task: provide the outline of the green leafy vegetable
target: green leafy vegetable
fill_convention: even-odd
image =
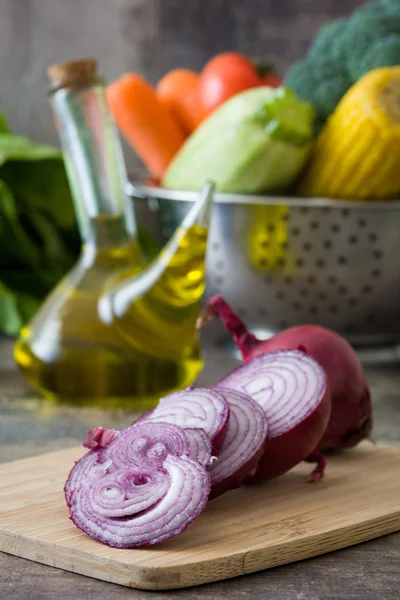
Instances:
[[[54,159],[43,159],[39,164],[35,158],[33,162],[23,161],[9,161],[0,170],[0,176],[11,188],[21,210],[39,210],[47,214],[57,226],[68,229],[76,226],[75,214],[68,183],[62,158],[60,156]]]
[[[27,138],[10,132],[5,118],[0,111],[0,331],[8,335],[16,335],[23,324],[29,321],[45,296],[72,266],[78,256],[80,243],[71,196],[61,153],[57,149],[35,143]]]
[[[0,282],[0,330],[7,335],[13,336],[17,334],[23,325],[38,308],[40,301],[32,296],[23,293],[17,294],[11,291],[7,286]]]
[[[28,138],[10,133],[2,132],[0,136],[0,165],[1,165],[10,160],[37,161],[45,159],[60,159],[61,155],[59,151],[51,147],[42,145],[38,145],[28,139]]]
[[[9,290],[5,285],[0,282],[0,327],[2,331],[8,335],[15,335],[19,330],[22,325],[22,319],[18,307],[16,295]]]

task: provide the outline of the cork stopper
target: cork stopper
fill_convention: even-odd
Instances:
[[[93,59],[77,59],[53,65],[47,68],[47,73],[48,77],[53,87],[60,87],[68,85],[83,85],[92,81],[97,76],[97,62]]]

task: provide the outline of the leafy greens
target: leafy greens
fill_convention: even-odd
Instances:
[[[5,118],[0,111],[0,331],[7,335],[16,335],[23,324],[30,319],[44,297],[73,265],[78,256],[80,243],[72,200],[61,153],[52,147],[37,144],[25,137],[11,133]]]

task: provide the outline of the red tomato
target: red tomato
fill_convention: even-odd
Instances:
[[[281,77],[275,72],[274,71],[270,71],[261,76],[262,81],[264,86],[273,87],[278,87],[282,85],[283,81]]]
[[[254,70],[254,64],[252,60],[248,57],[238,52],[232,52],[225,52],[217,55],[208,61],[203,69],[202,74],[206,71],[209,75],[212,72],[216,72],[220,73],[222,71],[226,68],[231,69],[236,66],[237,67],[242,67],[251,71]]]
[[[230,98],[238,93],[248,89],[264,85],[252,61],[247,57],[239,53],[231,52],[227,52],[216,56],[207,63],[200,75],[199,84],[199,97],[204,109],[205,114],[209,114],[214,111],[217,107]]]

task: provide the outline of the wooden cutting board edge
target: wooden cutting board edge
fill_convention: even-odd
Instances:
[[[400,505],[399,510],[358,524],[316,534],[277,545],[270,549],[261,548],[203,561],[199,563],[186,564],[182,572],[178,566],[160,568],[139,567],[110,559],[99,557],[74,549],[72,556],[69,548],[58,545],[53,546],[19,534],[10,534],[1,529],[0,550],[26,559],[86,576],[97,578],[104,581],[144,590],[169,590],[195,586],[235,577],[310,558],[341,549],[392,533],[400,530]],[[78,554],[81,559],[77,569],[74,559]]]
[[[117,560],[86,551],[79,550],[76,546],[72,549],[66,545],[42,541],[23,534],[0,527],[0,550],[24,558],[68,571],[129,587],[145,590],[169,590],[195,586],[230,578],[310,558],[357,544],[400,530],[400,498],[398,503],[392,503],[385,508],[379,507],[376,516],[373,509],[369,517],[365,515],[359,520],[356,512],[352,521],[335,528],[330,527],[328,519],[325,527],[316,531],[297,532],[296,537],[262,547],[260,542],[256,543],[253,548],[241,551],[236,548],[222,556],[208,558],[203,555],[200,561],[193,560],[185,562],[183,566],[177,564],[160,566],[136,565],[121,559]],[[47,462],[69,461],[82,455],[82,448],[71,448],[1,465],[3,475],[20,477],[26,467],[32,468],[39,458]],[[399,456],[399,474],[400,472],[400,451],[398,447],[386,444],[379,444],[376,448],[380,453]],[[393,468],[398,469],[393,460],[389,463],[393,478]]]

